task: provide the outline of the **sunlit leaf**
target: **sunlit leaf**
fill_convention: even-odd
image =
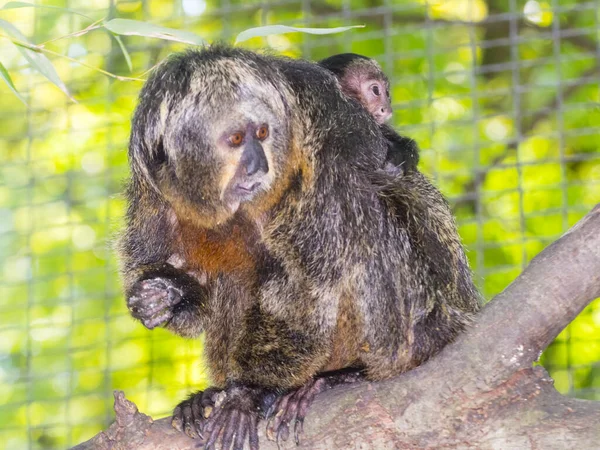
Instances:
[[[193,33],[159,26],[145,22],[127,19],[112,19],[104,24],[105,27],[114,33],[121,35],[134,35],[161,39],[196,45],[202,45],[206,42],[200,37]]]
[[[25,2],[12,1],[7,3],[0,9],[5,10],[21,8],[30,7],[40,8],[47,9],[52,9],[60,11],[67,13],[75,14],[86,18],[90,20],[94,20],[88,16],[77,11],[72,9],[55,6],[38,4],[34,4]]]
[[[70,98],[74,101],[65,85],[60,78],[50,60],[45,55],[17,43],[15,43],[19,51],[20,51],[30,64],[32,68],[38,71],[50,81],[63,91]],[[30,44],[26,37],[12,24],[4,20],[0,19],[0,27],[10,35],[14,39],[26,44]]]
[[[264,37],[266,36],[297,32],[320,35],[333,34],[343,32],[355,28],[363,28],[365,25],[358,25],[342,27],[326,28],[303,28],[280,25],[270,25],[272,26],[267,26],[251,28],[244,31],[239,34],[238,35],[235,42],[239,43],[255,37]]]
[[[0,63],[0,77],[5,81],[8,86],[19,99],[25,104],[26,104],[25,100],[24,99],[17,90],[13,83],[13,82],[8,72],[2,63]]]
[[[119,46],[127,63],[128,67],[131,73],[133,71],[132,62],[129,54],[121,39],[118,35],[113,35]]]

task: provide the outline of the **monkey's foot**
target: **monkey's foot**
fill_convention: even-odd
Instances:
[[[183,293],[181,289],[175,286],[171,279],[158,277],[139,281],[133,286],[127,299],[127,304],[133,317],[139,319],[148,329],[152,329],[167,321],[173,317],[173,307],[181,301]]]
[[[200,391],[194,394],[190,395],[188,399],[180,403],[174,410],[172,420],[172,426],[179,431],[183,432],[192,438],[199,438],[203,439],[203,429],[206,423],[206,420],[212,412],[219,399],[219,395],[224,391],[216,388],[209,388],[204,391]]]
[[[289,434],[289,426],[294,421],[294,437],[297,445],[299,445],[299,437],[303,430],[303,423],[309,408],[317,394],[327,389],[327,384],[325,378],[318,378],[310,381],[303,386],[280,397],[274,407],[275,415],[271,416],[267,425],[267,436],[270,440],[277,441],[280,439],[287,441]]]
[[[280,397],[274,405],[272,409],[274,415],[268,414],[269,420],[267,426],[267,436],[270,440],[277,441],[281,440],[288,441],[290,423],[294,422],[294,438],[297,445],[300,445],[300,436],[303,431],[303,424],[307,413],[316,395],[336,385],[355,382],[364,377],[360,370],[350,370],[319,376],[309,381],[303,386]]]
[[[261,401],[264,394],[261,389],[235,385],[225,390],[225,396],[222,402],[217,402],[213,411],[204,426],[205,450],[214,450],[218,448],[224,450],[242,450],[247,439],[250,450],[259,450],[258,426]],[[217,446],[220,439],[221,445]]]

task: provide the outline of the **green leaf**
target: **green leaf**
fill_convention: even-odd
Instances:
[[[257,27],[245,30],[238,35],[235,42],[238,43],[242,42],[254,37],[261,37],[296,32],[321,35],[339,33],[355,28],[363,28],[365,25],[359,25],[342,27],[328,28],[303,28],[280,25],[273,25],[269,26]]]
[[[29,63],[33,69],[38,71],[61,90],[70,98],[74,101],[67,88],[60,78],[50,60],[44,55],[38,52],[17,43],[13,42]],[[0,19],[0,27],[5,31],[14,39],[33,46],[23,34],[12,24],[4,20]]]
[[[78,15],[86,18],[90,20],[94,20],[92,18],[77,11],[72,9],[55,6],[47,5],[35,4],[24,2],[14,1],[6,3],[0,10],[18,9],[17,8],[31,7],[47,9],[52,9],[60,11]]]
[[[0,63],[0,77],[5,81],[8,86],[19,99],[26,105],[27,105],[26,101],[25,100],[20,94],[17,90],[8,72],[2,63]]]
[[[121,35],[134,35],[146,37],[157,38],[195,45],[202,45],[206,42],[200,37],[194,33],[163,27],[144,22],[127,19],[112,19],[104,24],[105,27],[114,33]]]
[[[130,71],[131,72],[133,71],[132,62],[129,54],[126,48],[123,43],[121,38],[117,35],[112,34],[112,35],[115,39],[119,45],[120,48],[126,61]]]

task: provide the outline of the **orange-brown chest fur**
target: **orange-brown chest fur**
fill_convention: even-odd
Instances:
[[[244,276],[253,276],[255,272],[259,236],[255,224],[241,215],[237,215],[223,225],[214,229],[202,228],[191,222],[180,222],[180,235],[182,252],[186,263],[187,270],[205,273],[209,276],[221,273],[235,273]]]

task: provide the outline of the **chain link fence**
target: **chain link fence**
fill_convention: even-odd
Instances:
[[[25,107],[5,86],[0,87],[0,336],[0,449],[50,449],[67,448],[91,437],[112,421],[112,389],[121,389],[147,414],[164,417],[191,389],[201,389],[209,383],[201,357],[202,341],[186,341],[163,330],[148,331],[129,317],[121,293],[112,244],[122,222],[124,201],[120,194],[127,175],[126,152],[130,120],[142,82],[118,80],[94,69],[131,77],[127,62],[117,42],[104,30],[69,36],[99,18],[129,18],[194,32],[208,40],[226,39],[254,25],[279,24],[314,27],[365,24],[365,28],[328,36],[290,34],[253,39],[243,45],[255,49],[270,47],[286,55],[316,60],[341,52],[361,53],[378,60],[392,81],[393,124],[401,133],[415,139],[421,147],[421,170],[433,179],[453,206],[478,284],[487,300],[507,286],[537,253],[563,233],[600,200],[600,1],[554,0],[402,0],[161,1],[67,0],[47,4],[69,8],[91,18],[43,7],[0,10],[0,18],[10,22],[35,43],[50,41],[44,48],[73,59],[48,54],[77,104],[33,71],[1,30],[0,58],[29,107]],[[541,358],[560,391],[577,397],[600,400],[600,304],[596,300],[559,337]],[[182,44],[133,36],[124,38],[136,75],[144,72]]]

